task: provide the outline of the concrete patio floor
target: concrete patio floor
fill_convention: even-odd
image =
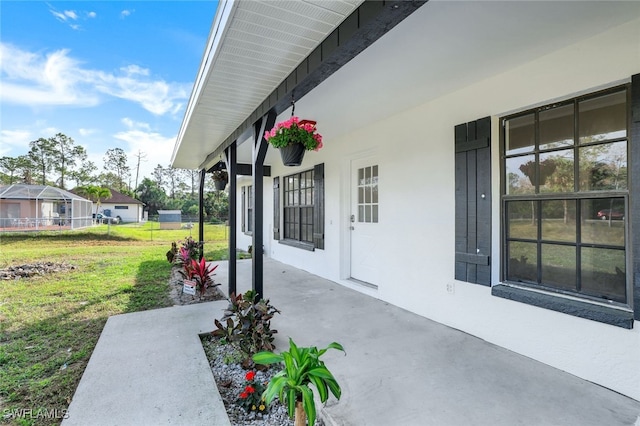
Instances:
[[[341,385],[343,394],[340,401],[330,400],[321,414],[327,425],[434,425],[438,426],[485,425],[640,426],[640,402],[535,361],[308,273],[265,258],[264,294],[281,313],[271,321],[276,330],[276,349],[287,349],[290,335],[298,345],[323,347],[333,341],[341,342],[348,354],[330,350],[323,358]],[[213,329],[213,319],[221,316],[227,302],[221,301],[116,316],[109,319],[69,408],[69,417],[62,425],[229,425],[197,334]],[[251,288],[251,260],[238,261],[238,291],[243,292]],[[227,282],[228,264],[221,261],[216,273],[216,282]]]

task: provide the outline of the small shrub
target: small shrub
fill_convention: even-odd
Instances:
[[[247,357],[243,365],[248,368],[252,363],[251,356],[260,351],[271,351],[275,349],[273,336],[278,330],[271,330],[270,321],[276,313],[281,312],[270,304],[268,299],[262,299],[256,302],[257,294],[251,290],[239,295],[231,294],[230,303],[221,320],[214,320],[217,329],[212,332],[213,336],[220,338],[238,347]]]
[[[174,263],[174,261],[178,253],[177,243],[172,241],[171,245],[171,249],[166,253],[166,257],[169,263]]]
[[[190,264],[190,261],[199,259],[200,252],[202,249],[204,243],[195,241],[192,237],[187,237],[181,244],[180,248],[177,247],[177,243],[172,243],[172,249],[167,254],[167,259],[169,259],[169,253],[173,251],[172,261],[175,265],[179,266],[183,266],[186,264]]]

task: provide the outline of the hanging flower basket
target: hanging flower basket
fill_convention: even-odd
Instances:
[[[299,166],[302,162],[306,150],[313,150],[317,151],[323,147],[322,136],[317,131],[315,121],[307,120],[301,120],[293,115],[290,119],[276,124],[276,126],[269,131],[265,131],[264,138],[273,146],[280,149],[283,162],[285,166]]]
[[[302,163],[305,153],[305,147],[300,143],[292,143],[279,149],[284,166],[298,166]]]
[[[212,172],[212,178],[214,182],[215,189],[219,191],[220,191],[224,190],[228,181],[228,173],[224,170],[217,170]]]

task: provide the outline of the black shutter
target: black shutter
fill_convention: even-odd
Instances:
[[[324,179],[324,163],[314,166],[314,185],[313,196],[314,200],[313,221],[313,233],[314,247],[317,249],[324,249],[324,222],[325,218]]]
[[[632,170],[629,174],[629,181],[631,233],[631,247],[627,243],[632,252],[633,266],[633,296],[634,316],[635,320],[640,320],[640,195],[640,155],[640,74],[632,75],[631,84],[631,113],[632,117],[630,137],[629,141],[630,161],[628,167]]]
[[[242,232],[246,232],[246,217],[247,213],[246,204],[246,186],[242,186],[241,214],[241,230]]]
[[[455,126],[455,266],[455,279],[463,281],[486,285],[491,285],[490,265],[491,243],[491,168],[490,151],[491,121],[489,116],[475,121]]]
[[[273,236],[274,240],[280,240],[280,178],[275,176],[273,183]]]

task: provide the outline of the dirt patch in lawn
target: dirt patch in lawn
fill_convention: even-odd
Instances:
[[[76,266],[64,263],[44,262],[40,262],[34,263],[7,267],[9,268],[0,269],[0,280],[12,280],[32,277],[53,273],[62,272],[76,269]]]

